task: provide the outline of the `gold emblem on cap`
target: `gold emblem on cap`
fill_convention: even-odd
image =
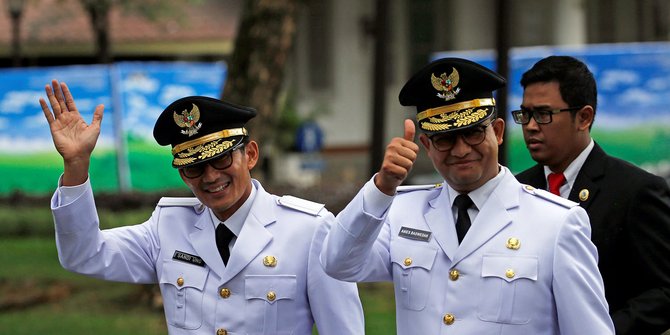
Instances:
[[[276,257],[270,255],[263,257],[263,264],[267,267],[274,267],[277,265],[277,261]]]
[[[186,128],[185,130],[181,130],[181,133],[190,137],[196,134],[201,127],[203,123],[198,123],[200,116],[200,112],[198,107],[192,103],[193,107],[189,113],[187,110],[183,110],[180,115],[173,111],[173,117],[176,124],[181,128]]]
[[[520,240],[516,238],[512,237],[507,240],[506,246],[508,249],[517,250],[520,248]]]
[[[447,73],[443,73],[438,77],[431,73],[431,82],[433,87],[439,92],[445,92],[443,93],[437,93],[438,97],[447,101],[455,99],[456,95],[460,92],[460,88],[457,88],[460,79],[458,71],[452,67],[452,72],[447,77]]]
[[[584,201],[588,200],[590,193],[588,189],[581,189],[583,190],[580,190],[578,197],[579,196],[580,201]]]

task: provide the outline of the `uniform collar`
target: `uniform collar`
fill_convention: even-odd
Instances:
[[[252,205],[257,193],[256,186],[253,182],[252,185],[251,193],[240,208],[229,218],[224,222],[220,221],[215,215],[212,210],[208,208],[213,223],[215,228],[221,223],[225,224],[235,235],[235,236],[239,236],[245,221],[250,212]]]
[[[497,175],[478,188],[466,194],[472,199],[472,200],[477,209],[481,209],[486,201],[490,196],[496,188],[507,173],[510,173],[506,167],[499,165],[499,171]],[[449,195],[449,200],[452,207],[455,199],[460,193],[447,184],[447,187]]]

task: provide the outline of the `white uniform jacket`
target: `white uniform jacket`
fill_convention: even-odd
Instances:
[[[258,191],[248,216],[232,250],[228,264],[225,268],[216,246],[214,226],[210,215],[195,198],[172,202],[166,206],[157,206],[150,219],[142,224],[100,231],[90,183],[74,202],[59,206],[58,190],[51,201],[56,228],[56,238],[60,263],[68,270],[107,280],[137,283],[160,283],[169,334],[273,334],[311,335],[313,324],[317,324],[319,334],[364,334],[362,309],[355,284],[335,280],[325,274],[318,259],[327,226],[335,219],[325,208],[310,214],[280,204],[282,198],[267,193],[255,179],[253,183]]]
[[[615,334],[604,295],[603,283],[597,267],[597,252],[590,240],[590,226],[586,212],[576,204],[548,193],[519,184],[505,167],[504,176],[478,213],[462,243],[458,243],[447,187],[436,186],[397,194],[383,217],[375,217],[364,210],[366,188],[375,186],[371,180],[337,217],[338,223],[332,226],[322,251],[321,260],[327,273],[339,279],[350,281],[393,281],[395,292],[397,333],[403,335],[433,335],[442,334],[465,335],[509,335],[526,334],[603,335]]]

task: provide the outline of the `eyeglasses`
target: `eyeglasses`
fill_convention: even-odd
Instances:
[[[532,109],[522,108],[519,110],[515,110],[511,112],[515,123],[523,125],[530,123],[531,116],[535,120],[537,124],[548,124],[552,122],[552,116],[559,113],[569,111],[575,111],[580,109],[585,106],[579,107],[572,107],[560,109],[542,109],[536,110]]]
[[[461,137],[465,143],[471,146],[480,145],[486,137],[486,128],[492,123],[490,122],[487,124],[478,126],[468,129],[451,133],[438,134],[430,137],[430,139],[437,151],[447,151],[453,148],[457,140],[457,137]]]
[[[233,161],[232,153],[236,150],[244,147],[244,142],[241,141],[232,148],[232,149],[222,156],[216,159],[200,163],[187,167],[181,168],[183,175],[188,178],[197,178],[203,175],[205,170],[206,166],[209,165],[215,169],[220,170],[224,170],[231,166]]]

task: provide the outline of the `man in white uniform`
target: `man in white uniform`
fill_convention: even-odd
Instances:
[[[252,109],[205,97],[185,97],[174,102],[163,111],[155,125],[154,136],[159,144],[172,146],[173,165],[196,198],[162,198],[151,217],[142,224],[101,231],[88,175],[90,156],[98,139],[104,106],[98,106],[89,125],[83,120],[65,83],[54,81],[45,87],[49,103],[40,98],[40,103],[49,125],[56,148],[63,158],[64,170],[51,203],[56,227],[56,237],[60,262],[66,269],[101,279],[137,283],[159,283],[162,295],[169,334],[269,334],[311,334],[315,322],[320,334],[364,334],[362,309],[355,284],[338,281],[324,274],[318,258],[327,226],[335,218],[322,205],[296,198],[269,194],[249,173],[259,159],[258,143],[249,139],[245,123],[257,113]]]
[[[530,334],[600,335],[615,334],[597,265],[597,252],[590,240],[590,228],[587,213],[575,203],[519,183],[507,168],[498,164],[498,147],[503,141],[504,121],[496,117],[494,91],[505,86],[505,80],[497,74],[475,63],[462,59],[448,58],[434,61],[415,74],[404,86],[399,95],[401,105],[416,106],[420,132],[419,140],[446,183],[423,187],[401,187],[420,150],[414,141],[415,125],[410,119],[405,121],[404,137],[394,138],[387,147],[381,168],[337,218],[326,238],[321,257],[326,272],[336,278],[349,281],[392,281],[395,289],[397,332],[403,335],[451,334],[456,335],[489,334],[503,335]]]

